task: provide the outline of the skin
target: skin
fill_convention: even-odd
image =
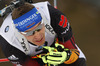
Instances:
[[[36,45],[40,46],[44,44],[45,40],[45,29],[44,24],[42,28],[40,31],[35,31],[35,34],[28,36],[27,36],[23,34],[21,35],[24,35],[28,41],[29,41]],[[37,28],[40,23],[38,23],[38,24],[24,32],[32,31],[30,30],[32,30],[36,28],[36,26]]]

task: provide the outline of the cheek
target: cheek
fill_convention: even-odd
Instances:
[[[45,26],[41,31],[45,36]]]
[[[29,41],[33,40],[32,39],[31,35],[29,38],[29,36],[25,38]]]
[[[41,29],[39,33],[41,37],[45,37],[45,27]]]
[[[43,32],[44,34],[45,32],[45,28],[44,26],[42,30]]]
[[[33,34],[32,36],[25,36],[25,37],[28,41],[32,41],[34,38]]]

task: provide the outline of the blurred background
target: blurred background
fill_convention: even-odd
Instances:
[[[57,0],[57,8],[58,6],[57,10],[58,9],[66,15],[72,27],[75,38],[77,44],[81,49],[85,55],[87,59],[87,66],[100,66],[100,51],[99,53],[100,47],[100,41],[99,43],[100,39],[100,0]],[[11,0],[0,0],[0,9],[1,9],[10,3],[10,1],[13,1]],[[44,1],[49,1],[52,6],[53,6],[53,0],[33,0],[34,3]],[[0,63],[0,66],[14,66],[9,62],[2,62],[4,63]],[[2,51],[0,48],[0,58],[5,58],[5,56],[4,56]],[[2,18],[0,18],[0,23],[2,22]]]

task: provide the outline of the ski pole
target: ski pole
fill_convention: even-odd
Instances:
[[[57,10],[57,0],[54,0],[54,6]]]
[[[6,62],[10,61],[6,58],[2,58],[4,59],[0,59],[0,62]]]

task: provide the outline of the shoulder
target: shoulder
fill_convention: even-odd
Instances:
[[[2,49],[2,51],[3,51],[5,55],[14,54],[17,52],[22,52],[20,50],[10,44],[1,36],[0,37],[0,45]]]
[[[12,20],[11,15],[10,13],[5,19],[3,22],[3,23],[0,28],[0,35],[4,38],[9,42],[12,41],[12,40],[14,36],[14,30],[12,22],[13,24]]]
[[[45,1],[43,2],[34,3],[31,5],[37,6],[35,7],[40,6],[44,6],[49,4],[49,5],[51,4],[47,1]]]
[[[1,36],[0,37],[0,46],[3,52],[7,59],[8,58],[12,63],[16,64],[14,63],[19,63],[23,61],[24,61],[24,60],[26,57],[25,53],[24,53],[15,47],[10,44]]]
[[[4,41],[2,43],[3,45],[6,41],[6,45],[10,45],[19,49],[24,52],[24,51],[19,41],[18,40],[17,36],[15,35],[16,31],[15,33],[15,28],[12,21],[11,14],[10,14],[6,17],[8,18],[4,18],[6,19],[4,20],[2,25],[0,29],[0,33],[1,39],[0,37],[1,40],[0,41]]]
[[[45,1],[43,2],[33,3],[33,5],[36,4],[42,4],[46,3],[47,4],[51,4],[47,1]]]

